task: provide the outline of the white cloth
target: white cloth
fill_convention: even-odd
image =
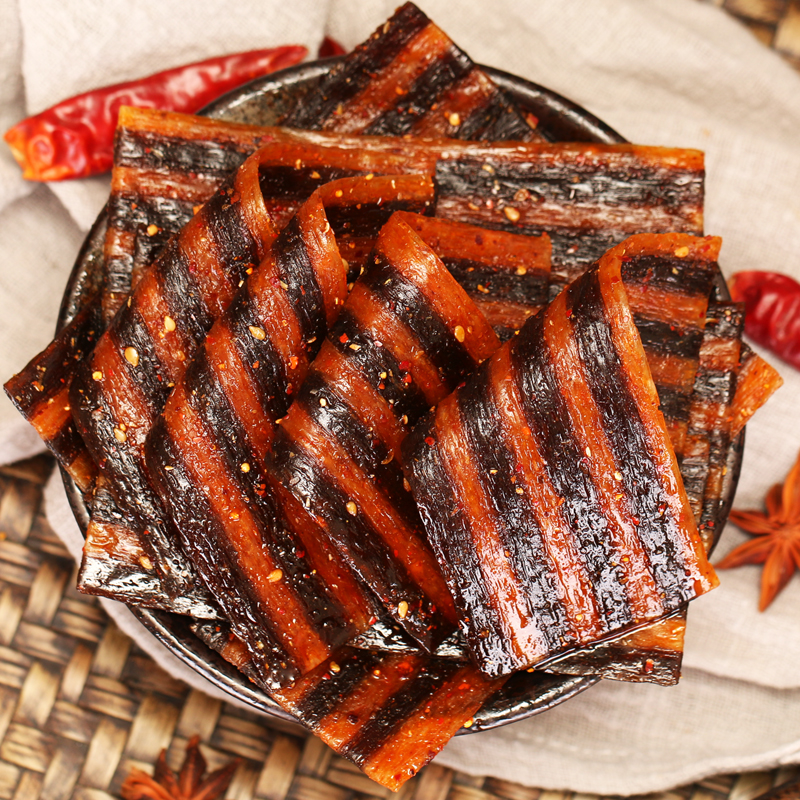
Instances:
[[[535,80],[582,104],[629,139],[640,143],[702,148],[707,154],[706,231],[724,237],[723,268],[727,274],[743,268],[779,269],[800,278],[800,135],[800,76],[716,7],[687,0],[496,0],[492,3],[421,0],[420,6],[478,61]],[[800,579],[794,579],[766,613],[757,613],[758,567],[722,573],[722,587],[694,604],[690,612],[683,682],[674,688],[604,683],[541,716],[492,732],[458,738],[439,756],[439,763],[467,771],[557,789],[622,794],[660,790],[714,773],[767,768],[800,760]],[[0,120],[4,125],[78,91],[220,52],[290,42],[306,43],[313,52],[325,30],[352,47],[392,13],[396,0],[309,0],[224,3],[205,0],[131,3],[56,3],[51,0],[21,0],[0,5],[0,75]],[[0,290],[2,297],[0,376],[7,378],[45,345],[52,334],[59,298],[84,232],[104,203],[105,179],[33,188],[21,181],[4,151],[0,155]],[[736,506],[758,506],[770,485],[783,479],[800,448],[797,420],[800,374],[783,365],[784,386],[748,427],[746,451]],[[4,463],[42,449],[5,398],[0,401],[0,458]],[[148,643],[138,625],[108,603],[109,612],[169,670],[197,686],[200,679],[163,650]],[[59,485],[48,486],[47,503],[53,524],[73,549],[80,546]],[[719,552],[723,553],[746,538],[730,525]]]

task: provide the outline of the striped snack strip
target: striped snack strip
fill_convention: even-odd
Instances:
[[[215,603],[210,600],[203,586],[195,587],[165,603],[162,581],[154,569],[149,556],[142,546],[139,536],[131,535],[130,518],[121,512],[106,478],[100,474],[92,496],[92,513],[78,576],[78,589],[85,592],[84,586],[102,586],[104,593],[112,597],[134,596],[142,599],[141,605],[159,608],[164,607],[176,613],[186,614],[205,619],[218,617],[219,611]]]
[[[414,175],[370,179],[342,179],[315,192],[281,232],[266,258],[249,276],[225,313],[218,319],[175,388],[149,436],[146,447],[147,472],[171,516],[184,549],[262,672],[262,681],[273,688],[285,685],[329,657],[333,649],[367,628],[375,618],[372,602],[314,526],[292,526],[261,467],[274,435],[274,421],[283,415],[306,376],[310,359],[317,353],[329,326],[336,319],[346,296],[346,265],[339,252],[325,206],[360,205],[364,217],[375,226],[407,201],[418,207],[422,198],[433,199],[431,179]]]
[[[394,791],[432,760],[461,727],[468,726],[483,703],[502,687],[504,679],[487,679],[472,665],[415,653],[376,653],[345,646],[329,660],[288,688],[270,693],[277,703],[340,755],[354,762],[372,779]],[[257,682],[247,650],[225,625],[202,623],[192,626],[195,633],[209,646]]]
[[[406,3],[371,36],[321,79],[318,87],[302,96],[292,111],[280,121],[286,127],[376,135],[403,135],[495,141],[505,140],[524,141],[542,140],[543,136],[532,127],[507,95],[414,4]]]
[[[525,236],[509,232],[478,228],[473,225],[400,212],[401,217],[437,255],[476,305],[501,339],[506,339],[522,326],[527,319],[547,304],[549,292],[551,249],[549,235]]]
[[[88,357],[80,363],[70,387],[70,402],[77,427],[94,461],[109,479],[119,503],[145,526],[163,519],[164,515],[143,471],[143,446],[147,433],[196,346],[231,299],[238,285],[261,260],[278,233],[263,203],[258,181],[259,155],[249,158],[230,183],[216,193],[169,244],[141,280]],[[141,541],[161,577],[167,594],[175,598],[193,587],[195,580],[193,567],[162,533],[165,526],[151,524]]]
[[[111,566],[109,557],[100,565],[90,566],[85,559],[79,582],[82,591],[174,610],[172,605],[174,597],[194,594],[193,574],[180,582],[180,591],[169,592],[168,583],[173,580],[178,566],[184,574],[191,568],[177,545],[175,535],[160,503],[150,487],[144,468],[142,448],[144,440],[172,388],[147,380],[148,375],[139,371],[143,360],[139,355],[149,343],[145,332],[139,337],[145,344],[137,347],[129,341],[138,332],[128,319],[131,306],[125,306],[106,335],[106,358],[127,361],[128,370],[119,377],[112,398],[126,413],[130,413],[129,397],[141,397],[135,424],[129,419],[123,422],[125,431],[114,422],[115,443],[110,441],[111,413],[104,419],[87,412],[95,400],[85,400],[83,417],[89,434],[96,438],[88,443],[101,451],[104,442],[114,448],[104,467],[120,485],[128,498],[136,497],[136,508],[123,499],[122,507],[135,514],[130,523],[131,533],[147,551],[152,565],[167,582],[161,601],[154,595],[139,596],[135,584],[107,586],[101,579]],[[430,179],[398,178],[364,180],[360,192],[333,187],[328,195],[321,189],[321,199],[341,218],[345,208],[354,212],[349,218],[362,221],[360,234],[365,236],[371,226],[375,236],[382,223],[396,208],[422,210],[433,200]],[[211,324],[230,303],[233,293],[252,270],[252,265],[245,265],[229,296],[216,304],[200,326],[194,321],[194,331],[171,351],[168,339],[175,331],[160,330],[149,342],[158,341],[165,359],[170,361],[170,384],[179,382],[187,364]],[[181,315],[192,312],[192,292],[187,289],[184,297],[173,294],[176,304],[184,303],[187,308],[178,307],[164,324],[179,330]],[[265,164],[271,177],[278,154],[269,146],[251,158]],[[151,279],[147,273],[132,296],[132,307],[137,308],[139,295]],[[84,366],[83,383],[88,382],[88,372],[103,373],[94,361]],[[126,430],[133,425],[138,437],[130,444]],[[135,347],[137,364],[131,364],[127,357],[131,346]],[[95,528],[89,526],[90,552],[95,552],[90,542]],[[91,390],[97,391],[99,382],[92,377]],[[86,391],[80,383],[72,391]],[[178,262],[178,268],[184,267],[188,259]],[[296,150],[288,156],[295,163]],[[116,431],[126,435],[121,442]]]
[[[412,500],[405,488],[397,455],[406,432],[432,404],[443,398],[500,345],[490,326],[438,258],[397,214],[383,227],[366,270],[353,287],[341,315],[328,336],[296,401],[281,421],[267,462],[271,473],[298,501],[312,523],[316,522],[381,601],[395,624],[430,652],[455,630],[456,616],[448,590],[440,574]]]
[[[673,611],[717,583],[694,524],[620,275],[621,259],[657,248],[657,238],[643,234],[613,249],[541,314],[537,315],[464,386],[438,405],[435,414],[408,438],[404,452],[405,469],[432,543],[460,609],[470,650],[485,674],[495,676],[542,662],[573,647],[579,647]]]
[[[704,159],[701,151],[641,147],[636,145],[601,145],[569,144],[561,145],[527,145],[499,150],[493,147],[450,148],[437,163],[436,180],[440,188],[435,215],[480,226],[528,234],[549,233],[553,245],[551,297],[610,249],[634,233],[674,231],[699,235],[703,234]],[[537,148],[538,158],[529,158],[533,148]]]

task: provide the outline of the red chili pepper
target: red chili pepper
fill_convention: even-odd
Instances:
[[[761,271],[746,271],[734,274],[730,282],[730,289],[733,300],[745,303],[745,332],[757,343],[765,347],[795,368],[800,369],[800,283],[785,274]]]
[[[123,105],[193,113],[226,92],[252,79],[299,63],[307,54],[307,49],[299,44],[256,50],[214,58],[159,72],[144,78],[101,88],[75,96],[20,122],[5,133],[4,137],[23,170],[23,177],[30,180],[49,181],[88,176],[108,171],[112,167],[113,142],[119,108]]]
[[[323,58],[342,55],[346,54],[347,51],[341,43],[331,37],[325,36],[321,43],[318,50],[318,58]]]

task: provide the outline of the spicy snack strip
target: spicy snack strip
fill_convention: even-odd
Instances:
[[[526,234],[549,233],[552,241],[552,282],[560,290],[611,247],[635,233],[674,231],[699,235],[703,233],[704,164],[702,151],[620,145],[564,144],[555,146],[533,145],[507,146],[501,153],[493,148],[450,149],[437,163],[436,180],[440,188],[436,214],[449,219]],[[525,154],[536,146],[540,155],[533,161]]]
[[[135,372],[124,375],[139,395],[147,397],[149,414],[138,418],[138,439],[127,463],[119,460],[107,462],[107,468],[120,471],[120,480],[137,481],[136,507],[132,510],[134,518],[128,519],[129,537],[137,540],[148,552],[152,567],[169,583],[174,574],[174,562],[187,567],[188,563],[176,545],[175,535],[160,503],[150,488],[143,461],[143,441],[164,404],[172,387],[160,394],[152,392],[153,386],[140,381],[137,386]],[[334,219],[348,218],[358,225],[361,235],[366,236],[371,229],[375,236],[382,223],[396,208],[422,210],[432,201],[432,187],[429,179],[397,176],[393,178],[364,179],[355,184],[346,180],[319,189],[319,201],[325,204]],[[101,565],[89,564],[89,555],[84,558],[79,584],[83,591],[141,604],[174,609],[170,606],[177,595],[193,595],[192,582],[185,580],[180,592],[164,591],[160,600],[153,594],[139,595],[137,584],[116,582],[112,586],[101,579],[112,568],[113,552],[105,551]],[[174,367],[170,383],[177,384],[194,352],[202,342],[204,330],[197,328],[192,339],[183,345],[183,353],[172,354]],[[115,335],[117,341],[123,341],[131,333],[122,325],[111,329],[107,336]],[[254,268],[249,265],[233,288],[237,290]],[[234,297],[231,292],[230,299],[216,307],[214,318],[218,317]],[[303,278],[300,272],[285,284],[293,291],[299,291],[293,280]],[[274,366],[266,361],[261,366],[262,373],[269,377]],[[95,531],[91,525],[88,536],[90,554],[96,552],[91,539]],[[260,157],[271,168],[275,161],[266,158],[266,151],[259,151]],[[95,429],[99,428],[99,420],[93,416],[88,423]],[[114,322],[125,321],[127,305]],[[120,567],[127,570],[128,561],[123,552]],[[145,284],[145,276],[134,294],[134,299]],[[199,607],[194,616],[207,616]],[[123,508],[130,504],[122,498]],[[335,229],[331,229],[331,237],[337,233]],[[117,447],[127,444],[127,439]]]
[[[549,235],[526,236],[509,232],[478,228],[473,225],[400,212],[401,217],[437,255],[466,292],[501,338],[507,338],[548,301],[550,274],[551,246]]]
[[[266,477],[263,462],[274,435],[274,421],[283,416],[306,376],[309,365],[345,300],[347,271],[326,213],[325,198],[333,209],[359,204],[366,219],[377,227],[384,216],[409,198],[416,205],[422,193],[432,200],[433,188],[429,178],[413,176],[339,180],[315,192],[280,233],[266,258],[249,276],[225,313],[216,322],[175,388],[147,440],[147,473],[169,512],[182,547],[262,671],[262,682],[281,687],[329,657],[333,649],[370,625],[374,617],[372,601],[314,525],[296,525]]]
[[[114,492],[126,510],[143,521],[163,517],[142,469],[142,450],[147,432],[197,345],[224,307],[230,302],[240,281],[265,255],[277,232],[264,205],[258,182],[259,155],[244,163],[231,182],[213,196],[162,252],[91,352],[78,366],[70,387],[70,402],[77,427],[93,459],[112,482]],[[169,595],[176,595],[194,584],[193,569],[156,527],[142,542],[159,570]]]
[[[660,236],[658,249],[626,256],[622,268],[622,275],[637,330],[640,336],[670,435],[670,439],[679,461],[682,456],[696,374],[698,369],[710,296],[720,272],[717,262],[721,245],[719,237],[696,238],[675,234]]]
[[[413,3],[408,2],[321,80],[319,86],[305,95],[280,123],[288,127],[377,135],[402,135],[494,141],[507,140],[522,141],[543,140],[542,136],[529,124],[510,98],[437,26]]]
[[[615,248],[531,321],[462,387],[447,398],[405,442],[404,466],[434,549],[459,606],[470,650],[485,674],[495,676],[535,664],[569,648],[587,644],[668,613],[717,584],[691,514],[620,275],[622,257],[656,249],[659,238],[643,234]]]
[[[430,761],[461,728],[472,724],[472,718],[486,701],[503,686],[504,679],[487,679],[472,664],[434,657],[418,652],[379,653],[344,646],[330,659],[286,689],[271,692],[272,698],[338,754],[359,766],[370,778],[395,791]],[[209,646],[257,682],[248,652],[224,624],[199,623],[192,629]]]
[[[272,475],[295,497],[311,522],[316,522],[381,601],[395,624],[430,652],[455,629],[456,614],[448,591],[428,544],[412,499],[404,487],[399,462],[395,460],[406,432],[430,406],[440,400],[500,345],[494,332],[438,258],[397,214],[382,229],[366,269],[354,286],[340,316],[330,332],[298,396],[279,425],[267,462]]]

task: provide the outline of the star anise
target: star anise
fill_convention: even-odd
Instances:
[[[737,547],[715,566],[721,568],[732,568],[747,564],[763,564],[759,610],[764,611],[788,582],[796,569],[800,569],[800,455],[783,484],[777,484],[770,489],[765,500],[766,512],[757,510],[731,511],[729,520],[756,538]]]
[[[124,800],[214,800],[224,794],[228,787],[239,761],[235,760],[206,776],[207,764],[199,749],[199,736],[194,736],[188,742],[184,761],[177,776],[167,765],[165,751],[161,751],[152,776],[141,770],[133,768],[121,786],[121,794]]]

